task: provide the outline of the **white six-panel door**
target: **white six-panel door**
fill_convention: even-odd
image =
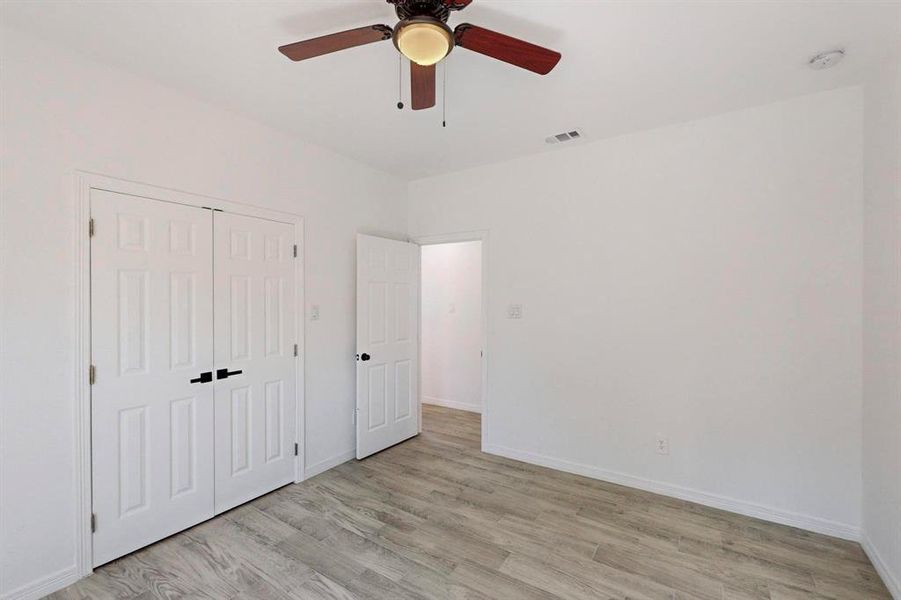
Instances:
[[[213,384],[190,381],[213,369],[212,211],[94,189],[90,200],[96,233],[91,244],[92,363],[97,366],[92,395],[93,504],[97,529],[93,539],[93,564],[97,566],[213,516],[214,504],[213,469]]]
[[[294,480],[296,431],[294,225],[92,189],[91,210],[95,233],[91,240],[91,309],[92,361],[97,373],[92,388],[92,503],[97,525],[93,537],[93,565],[99,565],[191,526]]]
[[[234,373],[226,378],[217,378],[215,395],[216,441],[216,513],[221,512],[294,480],[295,415],[294,300],[293,225],[216,211],[214,218],[216,368],[221,374]]]
[[[419,246],[413,244],[360,234],[357,238],[357,372],[356,456],[360,459],[416,435],[419,427],[418,371]]]

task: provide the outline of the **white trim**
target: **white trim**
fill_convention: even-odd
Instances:
[[[306,467],[306,479],[309,479],[355,458],[356,454],[355,449],[351,449],[312,465]]]
[[[75,186],[75,284],[75,366],[75,427],[73,448],[75,496],[74,503],[75,517],[75,568],[78,575],[83,577],[91,574],[93,569],[91,524],[92,501],[91,412],[91,400],[88,368],[91,363],[90,282],[90,249],[89,230],[91,178],[86,174],[76,171],[74,180]]]
[[[44,597],[54,592],[62,589],[76,582],[82,577],[79,572],[78,565],[73,565],[39,580],[29,583],[7,592],[0,596],[0,600],[36,600]]]
[[[90,440],[91,422],[90,389],[87,374],[91,363],[90,316],[90,249],[88,222],[90,215],[90,197],[92,189],[96,189],[192,206],[219,209],[229,213],[261,218],[293,225],[299,255],[295,262],[296,298],[295,338],[298,345],[296,395],[296,429],[300,451],[295,460],[295,481],[300,483],[305,477],[304,461],[306,456],[304,351],[305,299],[304,263],[305,259],[304,220],[302,216],[292,213],[262,208],[219,198],[76,170],[74,174],[74,198],[76,221],[75,309],[76,313],[75,338],[76,354],[74,455],[75,459],[75,494],[74,503],[76,515],[74,578],[66,584],[92,573],[92,536],[90,531],[92,462]]]
[[[458,232],[443,234],[436,234],[416,236],[411,237],[411,241],[418,245],[432,245],[473,241],[483,241],[487,239],[488,235],[488,230],[477,230],[473,231]]]
[[[302,223],[303,218],[300,214],[259,207],[245,203],[232,201],[212,196],[107,176],[102,174],[76,170],[76,174],[83,183],[87,184],[90,188],[172,202],[186,205],[218,209],[235,214],[257,217],[269,220],[291,224]]]
[[[484,449],[485,452],[524,462],[664,495],[739,514],[852,541],[860,541],[861,533],[858,527],[813,516],[796,513],[672,484],[620,473],[593,466],[497,445],[492,445]]]
[[[460,410],[477,413],[481,413],[482,409],[481,405],[474,403],[468,403],[451,400],[423,395],[421,398],[421,403],[439,406],[452,409]]]
[[[901,583],[891,571],[888,565],[881,556],[865,531],[861,535],[861,545],[889,592],[895,600],[901,600]]]
[[[482,350],[481,369],[481,436],[481,450],[487,452],[490,445],[488,379],[489,362],[488,327],[488,297],[489,293],[488,282],[489,230],[477,230],[472,231],[414,236],[410,238],[412,242],[421,246],[472,241],[481,241],[482,276],[481,291],[481,346]],[[419,347],[421,353],[421,297],[420,299]],[[422,360],[420,356],[419,366],[419,388],[421,391],[421,370]],[[420,432],[421,430],[421,406],[420,408]]]
[[[305,469],[306,446],[305,411],[305,321],[306,314],[305,305],[305,272],[306,256],[304,220],[301,216],[298,221],[294,224],[297,255],[295,262],[295,338],[298,350],[295,359],[295,386],[296,408],[295,436],[299,451],[295,459],[295,483],[300,483],[306,478]]]

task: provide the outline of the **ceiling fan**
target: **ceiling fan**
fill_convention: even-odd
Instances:
[[[393,28],[383,24],[362,27],[281,46],[278,50],[293,61],[299,61],[370,43],[392,39],[399,52],[411,60],[412,110],[419,110],[435,106],[436,64],[446,57],[454,47],[458,46],[542,75],[549,73],[561,59],[560,53],[496,32],[466,23],[460,24],[453,30],[446,24],[451,11],[458,11],[467,7],[473,0],[386,0],[393,5],[399,21]]]

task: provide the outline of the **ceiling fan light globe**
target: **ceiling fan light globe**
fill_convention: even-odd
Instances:
[[[413,22],[404,24],[395,32],[395,43],[401,53],[415,63],[422,66],[429,66],[437,63],[447,56],[453,46],[453,38],[448,28],[439,22],[425,21],[427,22]]]

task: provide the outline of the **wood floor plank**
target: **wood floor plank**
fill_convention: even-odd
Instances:
[[[292,556],[279,550],[277,546],[266,544],[251,536],[246,535],[246,529],[240,527],[229,519],[216,519],[191,529],[186,533],[187,537],[204,553],[222,563],[237,563],[245,567],[266,584],[278,590],[282,594],[292,598],[314,573],[310,567],[294,560]],[[276,598],[281,596],[271,595]],[[238,585],[243,588],[247,586]]]
[[[546,600],[556,598],[553,594],[532,585],[522,580],[503,573],[498,570],[484,567],[475,563],[465,561],[457,566],[451,576],[453,581],[497,600]]]
[[[321,574],[316,573],[313,577],[302,586],[299,597],[308,600],[359,600],[358,597],[344,587]]]
[[[355,578],[362,574],[367,569],[354,559],[339,552],[330,545],[324,541],[318,541],[302,532],[298,533],[279,544],[278,548],[293,558],[299,563],[308,567],[345,587]]]
[[[889,594],[858,544],[480,452],[480,415],[425,405],[423,409],[423,434],[362,461],[351,461],[298,485],[289,485],[191,529],[97,569],[93,575],[49,597],[55,600],[156,600],[172,598],[231,600],[365,600],[369,599],[484,600],[578,599],[658,600],[890,600]]]

